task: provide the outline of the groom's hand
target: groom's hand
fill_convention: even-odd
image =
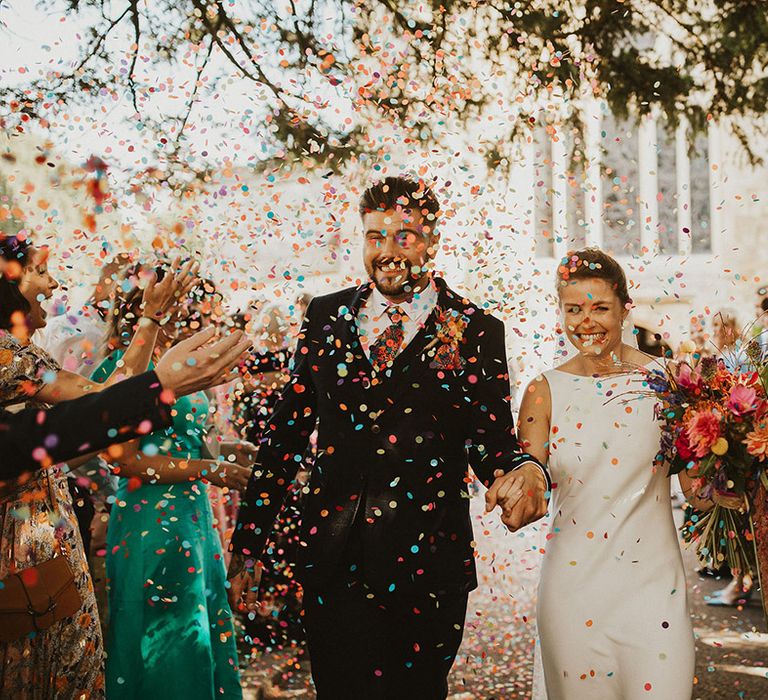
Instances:
[[[505,473],[501,469],[494,472],[495,480],[486,494],[486,512],[490,512],[497,504],[502,510],[502,521],[512,533],[542,517],[547,513],[547,482],[540,468],[530,462],[511,472]]]

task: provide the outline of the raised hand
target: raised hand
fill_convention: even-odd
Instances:
[[[501,470],[494,471],[495,480],[486,493],[486,512],[490,512],[498,505],[502,511],[501,519],[508,529],[513,532],[543,517],[547,511],[547,485],[545,477],[536,464],[527,463],[513,471],[506,473]]]
[[[215,341],[215,328],[210,327],[177,344],[168,351],[158,363],[155,371],[163,387],[171,391],[177,396],[185,395],[227,382],[237,377],[236,366],[252,343],[239,329],[220,339]]]
[[[159,323],[163,322],[172,312],[179,301],[184,299],[199,281],[198,272],[200,264],[191,259],[182,265],[181,259],[177,257],[173,262],[170,269],[160,282],[157,282],[157,274],[153,272],[142,295],[142,315]]]

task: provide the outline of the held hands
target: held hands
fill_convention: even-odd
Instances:
[[[215,328],[210,327],[175,345],[159,361],[155,370],[163,388],[172,391],[177,397],[209,388],[236,378],[237,372],[233,370],[250,346],[252,342],[243,336],[242,331],[235,331],[214,342]]]
[[[159,283],[157,280],[157,275],[153,272],[143,293],[142,300],[142,316],[151,319],[159,324],[166,320],[180,300],[184,299],[199,281],[198,274],[199,264],[191,259],[182,265],[181,259],[177,257],[173,262],[171,268]]]
[[[260,562],[256,562],[242,554],[233,554],[227,574],[229,587],[228,592],[229,601],[233,610],[246,611],[254,611],[259,608],[258,593],[258,586],[260,581],[262,568]]]
[[[240,491],[246,491],[251,475],[258,448],[248,441],[241,440],[226,443],[221,452],[223,459],[220,458],[210,472],[209,480],[216,485]]]
[[[258,448],[251,442],[244,440],[236,440],[232,441],[224,441],[221,446],[221,455],[231,462],[233,460],[244,467],[252,468],[258,452]]]
[[[210,482],[219,487],[226,487],[234,490],[245,491],[248,485],[253,467],[241,464],[236,462],[221,461],[215,462],[215,463],[208,472],[207,477]]]
[[[486,493],[486,513],[490,512],[498,505],[502,510],[501,520],[512,533],[542,517],[547,513],[547,501],[546,497],[547,485],[545,477],[539,468],[534,463],[527,463],[513,471],[506,473],[501,469],[494,472],[495,480]]]

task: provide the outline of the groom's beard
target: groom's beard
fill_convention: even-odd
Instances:
[[[389,270],[390,260],[384,264],[375,264],[369,272],[369,277],[381,294],[387,297],[397,297],[410,294],[418,287],[424,286],[422,282],[430,273],[423,267],[415,269],[408,265],[402,268],[396,264],[394,270]]]

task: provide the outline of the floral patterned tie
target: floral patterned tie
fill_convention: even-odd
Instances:
[[[404,339],[403,312],[398,306],[389,306],[386,311],[392,323],[376,338],[369,348],[369,352],[372,366],[378,373],[386,368],[395,358],[400,350]]]

